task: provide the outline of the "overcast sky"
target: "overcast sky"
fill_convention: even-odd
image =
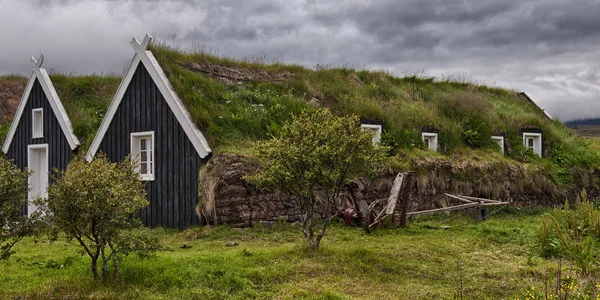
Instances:
[[[450,76],[467,77],[475,81],[526,92],[551,114],[564,120],[600,116],[600,0],[383,0],[379,1],[287,0],[213,0],[199,1],[151,0],[146,1],[110,0],[0,0],[0,73],[15,73],[28,75],[30,71],[29,54],[45,53],[45,68],[78,73],[121,72],[133,53],[127,41],[134,35],[141,40],[145,33],[156,34],[168,42],[184,48],[205,46],[221,55],[242,58],[265,57],[288,63],[298,63],[312,67],[318,64],[387,70],[399,75],[420,71],[436,77]]]

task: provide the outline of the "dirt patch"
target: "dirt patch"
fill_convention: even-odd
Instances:
[[[364,84],[360,79],[355,73],[351,73],[351,74],[346,77],[348,78],[346,78],[349,83],[360,86],[363,86]]]
[[[26,78],[11,77],[7,78],[0,78],[0,126],[9,123],[12,119],[17,109],[22,95],[26,86],[27,82]]]
[[[192,71],[204,73],[209,75],[217,79],[223,83],[226,84],[238,82],[255,81],[282,81],[287,79],[293,77],[292,73],[285,71],[281,72],[261,70],[250,70],[239,66],[233,67],[227,67],[206,61],[201,63],[191,62],[187,63],[185,67]]]

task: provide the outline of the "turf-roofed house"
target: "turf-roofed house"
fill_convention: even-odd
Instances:
[[[182,184],[197,187],[197,199],[179,201],[185,205],[183,213],[192,212],[190,203],[196,203],[201,222],[230,224],[234,226],[249,226],[258,222],[297,221],[299,212],[292,199],[276,191],[258,190],[245,180],[244,176],[255,171],[256,142],[279,136],[284,124],[304,110],[326,108],[338,116],[357,115],[360,119],[360,126],[374,133],[374,141],[389,146],[389,167],[374,179],[362,178],[347,186],[340,197],[341,202],[359,204],[388,199],[392,183],[399,172],[414,171],[414,193],[410,205],[410,211],[434,209],[444,205],[447,193],[528,204],[554,203],[585,188],[589,191],[597,190],[598,182],[594,178],[596,154],[587,147],[585,141],[573,134],[558,120],[553,120],[535,103],[519,92],[467,82],[416,76],[398,77],[384,71],[319,66],[312,68],[291,64],[214,56],[203,51],[185,51],[163,44],[152,43],[144,53],[157,62],[169,82],[162,89],[162,73],[150,74],[149,82],[156,84],[166,99],[173,89],[194,123],[201,129],[213,152],[196,177],[196,166],[172,164],[173,168],[190,170],[189,177],[172,185]],[[113,159],[121,159],[131,152],[132,132],[153,131],[149,128],[129,129],[117,124],[113,129],[123,143],[121,153]],[[155,181],[159,177],[158,138],[154,129],[154,169]],[[116,118],[125,103],[126,95],[112,122],[129,123],[135,116]],[[179,199],[173,193],[183,191],[173,188],[173,192],[160,190],[163,200]],[[148,64],[142,60],[145,69],[155,68],[155,63]],[[176,153],[177,148],[161,150]],[[134,112],[135,108],[125,107],[125,111]],[[105,125],[111,127],[108,114]],[[160,121],[167,129],[173,126]],[[97,137],[98,144],[103,137],[100,133]],[[103,142],[108,146],[108,133]],[[194,135],[187,133],[187,139]]]
[[[47,195],[47,186],[52,183],[54,170],[65,170],[74,157],[85,154],[92,137],[99,125],[119,82],[120,78],[114,76],[50,74],[41,67],[44,59],[42,55],[37,60],[32,57],[33,70],[29,78],[16,75],[0,75],[0,139],[4,141],[2,149],[4,154],[20,168],[32,171],[29,181],[30,189],[28,199]],[[29,215],[37,208],[30,202],[25,212]]]
[[[32,172],[29,178],[30,191],[28,197],[29,203],[25,211],[30,216],[36,209],[36,205],[31,201],[38,197],[45,197],[47,193],[47,188],[51,178],[50,173],[53,169],[64,170],[78,147],[80,143],[74,132],[69,118],[46,70],[41,67],[44,58],[42,54],[36,61],[32,56],[33,70],[23,94],[12,123],[5,140],[2,149],[9,159],[13,160],[21,169],[27,168]]]
[[[132,62],[129,66],[87,154],[86,159],[91,162],[98,153],[103,153],[112,161],[119,162],[128,157],[135,163],[141,179],[147,182],[147,197],[150,203],[140,214],[144,225],[182,228],[197,225],[199,220],[195,213],[199,169],[212,152],[200,129],[195,125],[182,101],[172,87],[162,69],[151,52],[146,49],[151,40],[151,36],[147,35],[141,43],[134,38],[130,42],[135,52]]]
[[[254,159],[256,142],[278,136],[285,123],[304,110],[327,108],[338,116],[357,115],[363,128],[375,132],[374,141],[389,146],[389,168],[373,179],[361,179],[346,187],[342,196],[349,203],[368,203],[389,197],[391,185],[398,172],[414,171],[414,195],[409,208],[414,211],[440,207],[448,193],[523,203],[551,203],[584,188],[597,190],[597,180],[577,180],[592,177],[596,170],[587,162],[596,161],[596,154],[590,151],[583,140],[574,135],[558,120],[552,120],[533,102],[513,91],[469,83],[414,76],[400,78],[383,71],[357,70],[346,68],[318,68],[217,57],[204,52],[184,51],[159,43],[150,44],[151,36],[146,36],[142,42],[132,38],[133,58],[87,152],[86,159],[91,162],[97,155],[105,155],[114,163],[129,159],[136,162],[140,178],[145,181],[150,205],[141,211],[142,221],[148,226],[184,228],[202,223],[228,223],[234,226],[247,226],[260,222],[297,221],[300,212],[293,200],[277,191],[259,191],[245,180],[244,176],[258,170]],[[561,159],[565,153],[574,159]]]

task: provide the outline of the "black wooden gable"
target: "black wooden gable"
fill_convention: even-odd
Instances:
[[[38,79],[35,79],[22,113],[19,119],[12,121],[18,123],[7,153],[8,158],[13,160],[19,168],[24,169],[28,166],[28,146],[34,144],[48,144],[48,169],[51,170],[55,169],[64,170],[73,156],[73,152],[55,114],[51,105]],[[37,108],[43,108],[43,138],[32,138],[32,110]],[[49,181],[51,184],[52,178],[51,175]]]
[[[111,161],[121,161],[129,155],[131,150],[131,133],[154,131],[154,181],[148,181],[146,187],[150,205],[141,211],[142,221],[148,226],[159,226],[183,228],[198,224],[198,218],[195,214],[195,206],[197,202],[197,195],[198,173],[203,161],[194,148],[192,143],[148,72],[141,61],[137,67],[100,144],[99,151],[105,153]]]

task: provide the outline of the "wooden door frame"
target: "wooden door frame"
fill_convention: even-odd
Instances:
[[[45,152],[45,170],[47,177],[49,173],[49,157],[48,144],[32,144],[28,146],[28,155],[27,159],[28,161],[27,166],[30,171],[34,171],[31,166],[32,160],[31,158],[33,153],[43,149]],[[33,193],[32,186],[34,178],[40,178],[36,177],[32,174],[28,178],[28,185],[30,189],[28,193],[27,215],[30,216],[33,212],[29,210],[31,203],[30,203],[33,199]],[[40,189],[40,193],[45,196],[47,192]],[[46,179],[46,190],[48,187],[49,179]],[[39,161],[37,164],[39,165]]]

